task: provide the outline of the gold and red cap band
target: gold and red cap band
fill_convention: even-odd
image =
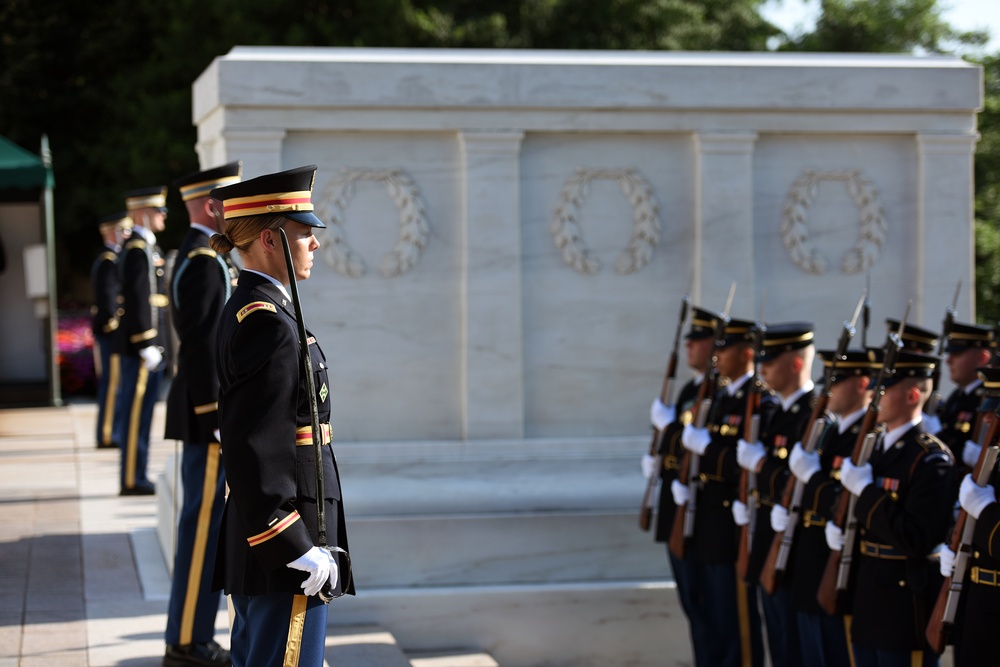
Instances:
[[[300,212],[310,212],[314,211],[310,191],[301,191],[297,192],[274,193],[229,199],[224,201],[224,216],[227,220],[238,217],[275,213]]]

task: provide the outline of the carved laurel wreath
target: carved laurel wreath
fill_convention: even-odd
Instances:
[[[366,273],[366,265],[362,257],[350,247],[342,224],[346,209],[359,181],[372,181],[385,184],[389,197],[399,211],[400,236],[393,249],[383,256],[380,267],[380,274],[387,278],[396,277],[406,273],[416,265],[427,245],[430,228],[424,203],[418,189],[409,175],[399,167],[382,170],[341,168],[336,176],[326,188],[317,206],[317,215],[327,223],[326,238],[321,247],[325,260],[335,271],[347,277],[360,278]]]
[[[554,241],[565,263],[580,273],[591,275],[597,274],[601,269],[600,260],[592,254],[585,241],[579,222],[581,206],[590,189],[590,183],[595,180],[616,180],[633,210],[633,232],[626,248],[620,253],[615,262],[615,270],[622,275],[632,274],[643,268],[651,259],[654,247],[659,243],[661,228],[659,210],[652,187],[635,169],[591,169],[579,168],[564,182],[550,231]]]
[[[821,172],[808,169],[794,182],[787,195],[782,211],[781,235],[782,240],[794,263],[805,272],[817,275],[824,275],[827,269],[827,258],[822,252],[811,245],[807,216],[807,212],[815,197],[821,181],[844,181],[848,193],[859,209],[859,234],[856,244],[844,253],[841,263],[841,271],[847,274],[855,274],[866,271],[876,263],[887,236],[887,226],[877,195],[877,190],[866,180],[861,177],[859,169],[851,170]]]

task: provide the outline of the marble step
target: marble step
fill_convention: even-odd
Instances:
[[[437,652],[408,654],[412,667],[499,667],[498,663],[488,654],[479,652],[452,651],[448,652]]]
[[[392,634],[383,628],[375,625],[365,625],[361,626],[337,626],[327,628],[326,657],[328,665],[345,665],[371,667],[412,667],[411,662],[397,644]]]

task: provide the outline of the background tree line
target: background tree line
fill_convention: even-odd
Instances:
[[[191,122],[191,84],[214,59],[237,45],[460,48],[567,49],[957,53],[986,43],[987,34],[957,31],[941,19],[938,0],[822,0],[822,13],[812,33],[788,36],[760,15],[764,0],[463,0],[299,0],[294,3],[271,0],[105,0],[96,3],[73,0],[0,0],[0,134],[36,152],[41,133],[49,134],[54,160],[59,293],[65,302],[86,305],[89,298],[88,268],[99,245],[94,220],[122,208],[124,190],[162,183],[197,169],[196,131]],[[1000,318],[1000,53],[975,60],[985,68],[986,104],[979,118],[981,136],[975,159],[978,311],[979,320],[994,323]],[[171,222],[161,238],[164,248],[176,248],[185,229]],[[171,191],[172,220],[186,219],[181,203]]]

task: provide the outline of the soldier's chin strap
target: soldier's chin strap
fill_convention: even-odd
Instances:
[[[322,432],[319,422],[318,409],[312,363],[308,347],[308,342],[290,249],[285,230],[279,227],[283,250],[289,281],[290,293],[295,310],[302,365],[305,376],[309,401],[312,436],[315,453],[316,491],[318,546],[329,551],[347,553],[341,549],[328,547],[326,533],[324,476],[322,450]],[[338,596],[327,581],[317,595],[323,602],[328,603]],[[341,590],[346,590],[347,582],[341,582]]]

